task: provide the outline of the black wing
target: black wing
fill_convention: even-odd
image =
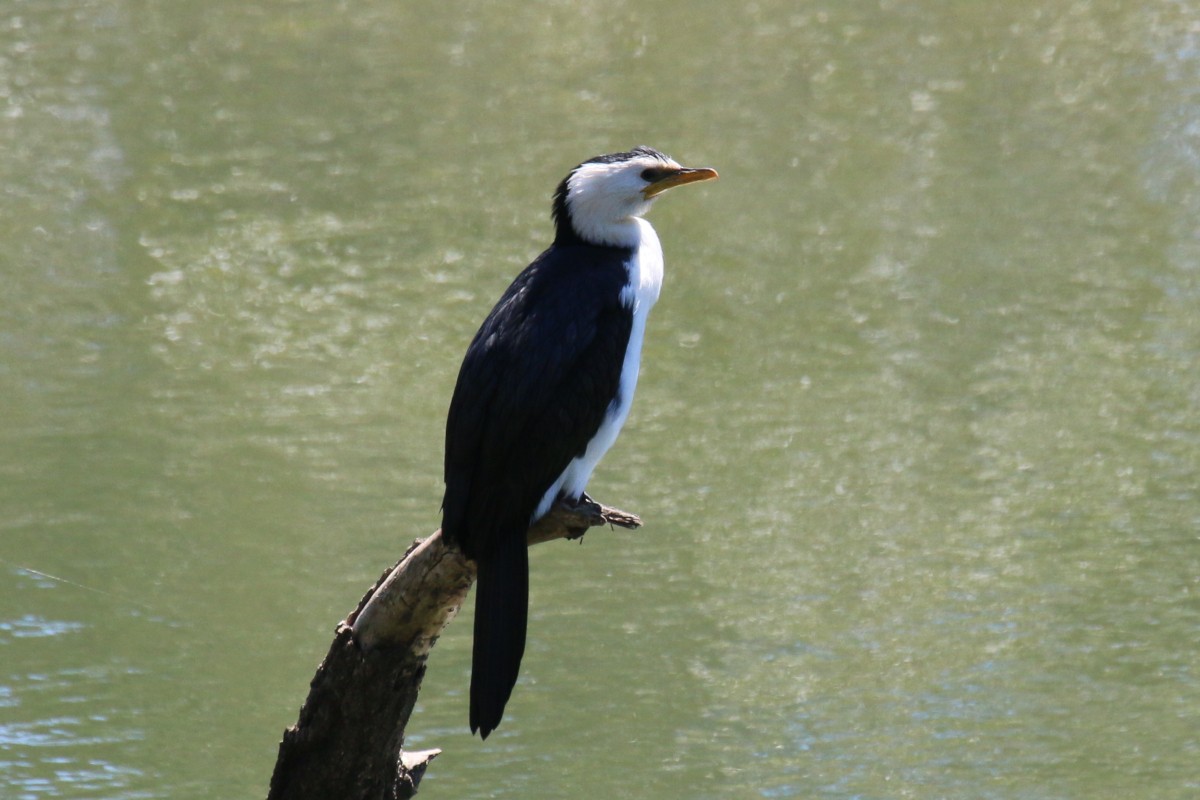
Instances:
[[[443,533],[472,559],[486,554],[504,534],[519,527],[522,538],[539,500],[575,456],[581,454],[601,423],[617,389],[632,322],[632,309],[620,303],[620,292],[629,281],[625,264],[633,254],[627,249],[584,246],[552,246],[514,280],[484,322],[467,350],[450,406],[446,434]]]
[[[616,395],[632,323],[632,310],[621,303],[619,294],[629,279],[625,263],[632,253],[622,249],[558,244],[545,252],[517,277],[488,316],[467,351],[449,409],[446,440],[442,535],[475,560],[478,569],[470,702],[470,728],[486,737],[499,723],[517,678],[525,644],[528,601],[528,570],[526,532],[539,501],[573,458],[583,453]]]

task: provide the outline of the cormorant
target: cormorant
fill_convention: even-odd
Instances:
[[[648,312],[659,296],[663,273],[662,249],[654,229],[642,217],[660,194],[669,188],[718,177],[712,168],[685,168],[652,147],[640,146],[629,151],[593,157],[570,170],[553,195],[554,242],[515,278],[482,324],[465,354],[449,409],[446,431],[442,535],[477,564],[476,609],[470,699],[470,727],[484,738],[498,725],[515,683],[525,645],[528,597],[527,529],[559,499],[579,501],[597,463],[614,442],[628,414],[637,381],[643,336]]]

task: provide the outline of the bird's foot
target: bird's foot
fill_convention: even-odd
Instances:
[[[574,512],[589,515],[599,513],[600,505],[584,492],[577,498],[564,498],[562,503]],[[568,532],[566,538],[570,540],[577,540],[582,543],[583,538],[589,528],[588,526],[567,527]]]
[[[568,496],[560,496],[559,503],[567,510],[573,513],[583,514],[587,515],[600,513],[603,506],[590,497],[585,491],[578,498],[572,498]]]

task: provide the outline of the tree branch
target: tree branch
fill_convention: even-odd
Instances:
[[[331,648],[313,679],[297,723],[284,731],[267,800],[324,800],[334,797],[350,800],[398,800],[413,796],[430,761],[442,751],[436,749],[410,753],[403,752],[404,733],[424,676],[426,659],[441,633],[457,613],[475,579],[475,564],[456,549],[443,544],[440,530],[423,541],[418,539],[394,567],[385,572],[346,620],[338,625]],[[585,500],[576,505],[560,503],[528,530],[529,545],[562,538],[579,538],[591,527],[607,525],[631,529],[640,527],[642,521],[634,515]]]

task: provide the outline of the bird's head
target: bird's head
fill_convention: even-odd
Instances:
[[[630,151],[598,156],[579,164],[563,179],[554,195],[553,216],[556,224],[558,241],[581,240],[589,244],[623,246],[636,246],[641,231],[635,219],[644,215],[658,196],[671,187],[718,178],[717,172],[709,168],[685,168],[666,155],[650,147],[640,146]]]

